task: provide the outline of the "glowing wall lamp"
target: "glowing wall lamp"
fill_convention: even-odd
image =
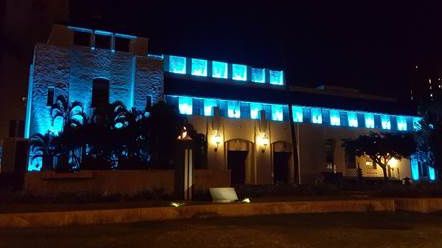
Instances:
[[[268,136],[264,133],[260,133],[262,134],[258,135],[257,139],[257,143],[260,148],[261,148],[261,152],[264,153],[266,149],[269,144],[269,140]]]
[[[213,137],[213,142],[215,146],[215,147],[214,151],[217,152],[218,148],[222,141],[222,138],[220,134],[218,133],[220,132],[216,132],[216,133]]]

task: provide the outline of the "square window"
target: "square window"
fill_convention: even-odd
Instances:
[[[303,108],[299,106],[292,106],[293,121],[295,122],[299,122],[299,123],[303,122]]]
[[[214,61],[212,61],[212,77],[214,78],[218,78],[227,79],[228,77],[228,64],[224,62]]]
[[[375,127],[374,114],[370,113],[364,113],[365,125],[366,128],[373,128]]]
[[[196,59],[192,58],[191,61],[191,74],[195,76],[202,76],[206,77],[207,75],[207,60],[200,59]]]
[[[250,113],[251,119],[259,119],[260,117],[260,111],[264,109],[263,108],[262,104],[258,103],[251,103],[250,106]]]
[[[214,99],[204,99],[204,116],[213,116],[214,114],[213,108],[217,106],[217,101]]]
[[[323,123],[322,122],[322,112],[320,108],[311,108],[311,119],[312,123],[319,124]]]
[[[330,115],[330,125],[335,126],[340,126],[341,122],[340,124],[340,114],[338,110],[331,110],[329,111]]]
[[[228,102],[227,106],[228,110],[227,114],[229,118],[240,118],[240,103],[236,101],[228,101]]]
[[[188,115],[192,115],[192,98],[190,97],[179,97],[178,103],[179,105],[179,113],[181,114]]]
[[[358,120],[357,113],[355,112],[347,112],[348,124],[348,126],[353,127],[358,127]]]
[[[247,67],[246,65],[236,64],[232,64],[232,78],[233,80],[242,81],[247,81]]]
[[[396,116],[397,124],[397,129],[400,131],[407,131],[407,118],[403,116],[398,116],[397,118]]]
[[[283,121],[283,106],[281,105],[271,105],[272,115],[272,120],[277,121]]]
[[[270,84],[277,85],[283,85],[284,83],[284,78],[283,71],[277,71],[269,70],[269,80]]]
[[[265,69],[259,68],[251,68],[251,81],[257,83],[265,83]]]
[[[387,130],[391,129],[391,123],[390,116],[386,115],[382,115],[381,118],[381,125],[382,129],[386,129]]]
[[[169,72],[173,73],[182,74],[186,74],[186,59],[185,57],[175,56],[169,56]]]

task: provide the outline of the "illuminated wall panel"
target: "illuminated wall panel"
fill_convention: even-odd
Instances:
[[[261,68],[251,68],[251,81],[257,83],[265,83],[265,69]]]
[[[180,96],[178,101],[179,109],[180,114],[188,115],[192,115],[192,98],[190,97],[186,97]]]
[[[236,64],[232,64],[232,78],[233,80],[242,81],[247,81],[247,67],[246,65]]]
[[[169,56],[169,72],[173,73],[182,74],[186,74],[186,59],[185,57],[175,56]]]
[[[240,102],[236,101],[228,101],[227,104],[227,116],[230,118],[240,118]]]
[[[407,118],[403,116],[398,116],[396,117],[397,125],[397,130],[402,131],[407,131]]]
[[[348,124],[348,126],[353,127],[358,127],[358,120],[357,113],[355,112],[347,112]]]
[[[207,64],[208,64],[207,60],[191,58],[191,74],[195,76],[207,76]]]
[[[330,125],[335,126],[339,126],[341,125],[340,118],[340,112],[337,110],[331,110],[329,111],[330,115]]]
[[[322,124],[322,112],[320,108],[311,108],[311,122],[317,124]]]
[[[375,128],[374,114],[372,113],[364,113],[365,127],[368,128]]]
[[[270,84],[277,85],[283,85],[284,83],[284,78],[283,71],[279,71],[269,70],[269,80]]]
[[[228,77],[228,64],[224,62],[214,61],[212,61],[212,77],[215,78],[227,79]]]
[[[413,117],[412,120],[413,130],[417,131],[421,129],[421,125],[420,123],[422,119],[421,117]]]
[[[283,105],[271,105],[272,116],[272,120],[277,121],[283,121]]]
[[[391,119],[389,115],[381,115],[381,125],[382,129],[390,130],[391,128]]]

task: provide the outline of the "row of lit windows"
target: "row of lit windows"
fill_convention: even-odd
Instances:
[[[189,74],[198,77],[209,77],[217,79],[230,79],[236,81],[250,81],[259,84],[269,83],[273,85],[284,85],[284,73],[280,70],[271,70],[263,68],[255,68],[240,64],[231,64],[224,62],[193,58],[188,58],[180,56],[174,56],[165,56],[165,70],[171,73],[180,74]]]
[[[388,130],[408,131],[409,130],[418,130],[421,117],[401,116],[384,114],[367,112],[351,111],[313,107],[297,106],[293,106],[292,109],[294,122],[310,122],[316,124],[328,124],[332,126],[345,126],[350,127],[373,128]]]
[[[299,106],[294,105],[292,108],[294,122],[303,123],[324,124],[324,125],[360,128],[372,128],[388,130],[409,131],[419,129],[420,117],[404,116],[365,112],[341,110],[315,107]],[[167,101],[178,106],[179,113],[186,115],[191,115],[214,116],[214,107],[218,107],[221,115],[230,118],[259,119],[262,111],[266,114],[267,118],[276,121],[288,121],[288,105],[236,101],[207,98],[201,98],[182,96],[168,96]]]

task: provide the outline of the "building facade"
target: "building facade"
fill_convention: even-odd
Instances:
[[[256,68],[248,65],[171,55],[153,55],[148,53],[148,40],[142,37],[75,27],[55,26],[47,43],[35,46],[33,63],[30,70],[29,88],[25,132],[25,137],[50,132],[56,134],[61,131],[62,120],[51,120],[50,107],[57,97],[62,97],[71,102],[81,102],[89,116],[99,102],[121,101],[129,108],[142,109],[161,100],[176,107],[180,114],[184,115],[197,131],[207,136],[207,169],[229,171],[232,184],[302,183],[314,182],[322,172],[337,172],[346,177],[357,177],[359,167],[364,177],[382,177],[382,170],[364,157],[355,157],[345,153],[341,146],[343,138],[354,138],[370,132],[412,132],[418,129],[419,117],[401,107],[394,99],[362,94],[356,90],[332,87],[307,88],[288,86],[282,69]],[[408,177],[419,181],[421,173],[414,159],[391,160],[388,172],[390,177],[400,179]],[[42,165],[30,164],[28,170],[37,170]]]

